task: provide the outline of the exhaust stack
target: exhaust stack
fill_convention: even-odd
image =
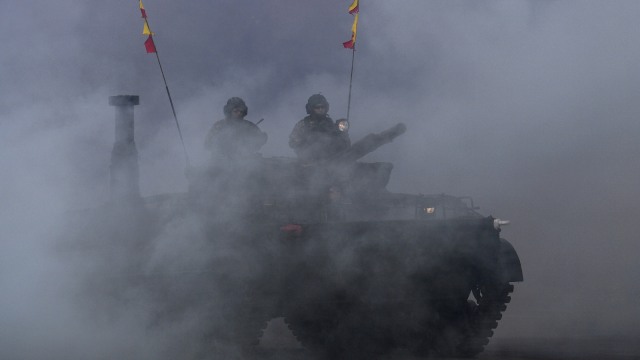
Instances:
[[[109,96],[109,105],[115,106],[115,140],[111,154],[110,175],[110,188],[111,200],[115,202],[130,201],[134,202],[140,199],[138,155],[134,138],[134,106],[139,104],[139,96],[132,95]]]

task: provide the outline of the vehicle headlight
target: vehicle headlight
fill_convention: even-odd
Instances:
[[[493,222],[494,228],[497,230],[501,229],[501,227],[506,225],[510,224],[510,221],[508,220],[504,220],[495,218]]]

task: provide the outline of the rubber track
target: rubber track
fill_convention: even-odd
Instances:
[[[482,296],[475,311],[471,326],[471,332],[467,338],[457,349],[459,353],[454,355],[466,357],[472,357],[478,354],[484,350],[484,346],[489,343],[489,338],[494,334],[493,330],[497,327],[499,321],[502,317],[502,312],[506,310],[506,306],[511,300],[510,294],[513,292],[514,286],[510,284],[499,285],[496,289],[492,289]]]

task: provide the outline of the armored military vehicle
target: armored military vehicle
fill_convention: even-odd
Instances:
[[[246,326],[254,326],[255,317],[265,319],[282,315],[292,331],[305,347],[330,358],[370,358],[400,347],[409,348],[419,356],[431,352],[447,357],[471,357],[482,351],[509,301],[514,282],[523,281],[519,258],[511,245],[500,237],[500,227],[505,221],[479,214],[471,199],[444,195],[415,195],[389,192],[386,188],[393,166],[389,163],[364,163],[357,160],[403,133],[406,126],[399,124],[380,133],[368,135],[343,153],[318,163],[305,163],[291,158],[256,158],[239,165],[235,163],[205,168],[191,176],[191,197],[206,214],[228,214],[232,202],[235,213],[229,223],[244,223],[243,234],[236,237],[262,242],[251,245],[262,250],[249,259],[271,262],[269,266],[263,265],[263,278],[253,277],[252,297],[237,314],[251,313],[253,318]],[[247,328],[237,334],[256,335]],[[269,309],[260,304],[268,298]]]
[[[112,155],[112,202],[101,207],[72,215],[66,238],[82,246],[83,257],[94,259],[87,284],[97,301],[119,308],[110,298],[131,304],[133,295],[153,312],[152,326],[189,319],[192,354],[181,350],[180,358],[234,358],[233,348],[251,352],[268,320],[281,316],[302,345],[314,353],[332,359],[374,358],[397,348],[409,348],[416,356],[471,357],[483,351],[510,299],[513,283],[523,281],[520,261],[513,247],[499,235],[504,221],[478,213],[471,199],[446,195],[416,195],[390,192],[386,188],[393,166],[389,163],[365,163],[357,160],[404,133],[406,127],[402,123],[354,143],[348,150],[322,162],[306,163],[292,158],[255,156],[239,161],[219,160],[187,171],[189,192],[140,198],[137,184],[126,184],[137,177],[137,154],[133,140],[132,110],[123,109],[116,113],[116,130],[123,130]],[[115,97],[113,104],[136,105],[138,97]]]

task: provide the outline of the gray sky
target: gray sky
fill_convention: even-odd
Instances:
[[[419,193],[447,193],[472,196],[485,214],[512,220],[503,233],[521,255],[526,282],[519,284],[496,336],[578,336],[640,333],[640,310],[634,301],[640,294],[637,225],[640,214],[640,122],[640,34],[638,1],[489,0],[477,1],[433,0],[362,0],[351,118],[353,140],[403,120],[410,131],[368,158],[396,163],[389,190]],[[145,195],[186,190],[183,155],[155,56],[144,52],[142,22],[136,0],[0,1],[0,200],[0,236],[5,248],[0,256],[0,288],[0,331],[0,339],[25,338],[12,348],[18,351],[35,337],[49,338],[39,348],[59,349],[64,338],[50,332],[60,319],[72,318],[73,310],[59,300],[51,308],[34,299],[58,296],[48,277],[62,270],[49,254],[49,230],[59,224],[65,209],[90,207],[107,199],[109,158],[113,140],[113,109],[108,106],[108,95],[139,94],[141,103],[136,109],[136,140],[140,157],[142,191]],[[266,119],[261,125],[270,137],[264,155],[292,155],[285,142],[294,123],[304,116],[306,97],[320,91],[330,100],[332,117],[345,117],[351,53],[340,44],[349,39],[352,17],[346,13],[349,1],[226,0],[217,2],[148,0],[144,1],[192,162],[204,162],[203,134],[222,114],[222,107],[229,96],[241,96],[248,102],[250,120]],[[51,321],[37,325],[40,317]]]

